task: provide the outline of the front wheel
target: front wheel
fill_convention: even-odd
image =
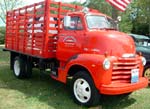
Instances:
[[[84,71],[80,71],[76,73],[73,78],[72,86],[73,98],[76,103],[80,105],[89,106],[97,105],[99,103],[100,95],[98,92],[98,90],[96,88],[92,79],[88,73]]]

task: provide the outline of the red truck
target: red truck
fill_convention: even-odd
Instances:
[[[54,2],[50,0],[47,0],[28,6],[7,12],[5,50],[10,52],[10,66],[14,73],[17,78],[24,78],[31,77],[33,67],[36,67],[42,70],[50,69],[50,75],[52,78],[64,83],[67,83],[67,78],[70,77],[72,78],[72,83],[71,85],[74,101],[79,104],[87,106],[91,106],[99,103],[100,94],[115,95],[124,94],[128,94],[136,90],[146,87],[148,84],[148,80],[144,77],[142,77],[143,67],[146,63],[146,59],[140,55],[142,54],[136,54],[134,42],[132,38],[126,34],[121,32],[117,31],[115,25],[114,20],[106,15],[99,12],[99,11],[90,9],[75,5],[58,2]]]

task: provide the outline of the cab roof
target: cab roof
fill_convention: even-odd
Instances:
[[[82,11],[69,12],[68,15],[84,15],[82,16],[89,15],[95,15],[104,16],[108,18],[113,19],[109,16],[107,16],[107,15],[100,12],[96,10],[90,10],[88,11],[90,12],[86,13]]]

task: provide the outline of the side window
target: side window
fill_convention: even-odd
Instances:
[[[77,30],[82,30],[83,28],[83,24],[80,18],[78,18],[77,25]]]
[[[70,30],[82,30],[83,28],[82,22],[80,18],[81,17],[71,17],[71,26],[68,28],[65,29]]]

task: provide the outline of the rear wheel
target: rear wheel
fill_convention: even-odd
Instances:
[[[89,74],[86,73],[88,72],[82,71],[78,71],[80,72],[76,72],[78,73],[74,75],[72,85],[72,89],[74,101],[78,104],[82,105],[89,106],[97,105],[99,102],[100,98],[100,94],[99,94],[97,89],[96,88],[92,79]]]
[[[26,62],[26,77],[29,78],[32,76],[32,61],[30,61],[29,58]]]
[[[21,79],[22,78],[27,78],[31,76],[32,72],[32,68],[31,64],[27,61],[23,59],[18,56],[16,57],[15,58],[13,64],[13,72],[16,77]]]
[[[24,61],[19,57],[18,56],[14,59],[13,66],[13,71],[14,75],[18,78],[24,78],[25,76],[25,61]]]

